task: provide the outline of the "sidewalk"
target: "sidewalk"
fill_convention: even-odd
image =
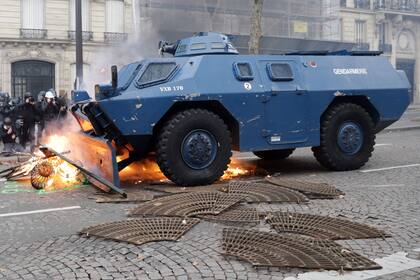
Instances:
[[[420,129],[420,105],[418,104],[413,105],[415,104],[409,106],[409,107],[400,120],[390,126],[384,130],[385,132],[394,131],[410,130],[415,129]]]

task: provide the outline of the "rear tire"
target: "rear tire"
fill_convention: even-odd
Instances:
[[[267,160],[280,160],[288,158],[294,151],[296,149],[286,149],[282,150],[275,150],[261,151],[257,151],[253,152],[254,155],[262,159]]]
[[[156,157],[158,165],[165,176],[178,185],[187,186],[191,186],[211,184],[222,176],[227,168],[232,155],[231,148],[231,140],[230,133],[227,126],[221,118],[213,112],[202,109],[189,109],[178,113],[173,116],[166,122],[158,135],[156,149]]]
[[[375,141],[374,124],[368,112],[362,107],[356,104],[350,103],[342,103],[328,110],[321,123],[321,142],[319,147],[312,147],[314,155],[320,164],[329,169],[337,171],[343,171],[359,169],[368,161],[371,156],[374,149]]]

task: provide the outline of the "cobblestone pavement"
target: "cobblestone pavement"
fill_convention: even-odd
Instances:
[[[191,230],[178,242],[154,242],[139,246],[92,237],[79,236],[77,232],[86,226],[108,221],[124,219],[126,211],[133,208],[135,204],[97,204],[89,198],[96,192],[92,187],[86,187],[50,194],[36,194],[23,187],[6,185],[0,186],[0,213],[7,213],[77,205],[82,209],[9,217],[0,217],[0,279],[271,279],[298,278],[310,270],[271,268],[254,268],[248,263],[232,258],[226,258],[221,253],[221,233],[224,225],[202,221]],[[415,166],[376,171],[372,169],[419,164],[419,143],[420,131],[410,131],[378,134],[378,145],[372,159],[361,171],[343,172],[330,172],[323,169],[315,162],[308,150],[297,151],[293,158],[277,164],[254,160],[257,164],[273,172],[278,172],[288,177],[334,184],[346,193],[345,197],[334,200],[313,200],[308,204],[246,204],[258,207],[259,211],[287,210],[302,213],[314,213],[346,218],[378,227],[390,233],[393,237],[385,239],[351,240],[338,241],[344,246],[372,259],[383,258],[399,252],[406,252],[409,258],[420,260],[420,166]],[[371,279],[420,279],[420,266],[376,277],[372,270]],[[250,227],[269,231],[268,225],[262,222],[258,225]]]

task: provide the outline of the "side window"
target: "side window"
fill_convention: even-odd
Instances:
[[[271,64],[267,64],[267,69],[269,76],[272,81],[291,81],[294,79],[292,70],[290,65],[286,63],[269,63]]]
[[[211,48],[214,49],[224,49],[226,48],[226,44],[221,42],[213,42],[215,43],[211,43]]]
[[[239,63],[234,63],[234,72],[237,79],[241,81],[249,81],[254,79],[254,77],[251,65],[247,62],[237,62]]]
[[[147,85],[167,80],[171,74],[172,74],[176,67],[176,63],[150,63],[140,77],[138,81],[138,85],[141,86],[147,86]]]
[[[191,44],[190,49],[191,50],[201,50],[206,49],[206,44],[204,43],[193,43],[195,44]]]
[[[178,46],[176,51],[177,55],[179,53],[184,53],[187,49],[187,45],[181,45],[179,46]]]

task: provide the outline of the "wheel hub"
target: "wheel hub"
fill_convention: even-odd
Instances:
[[[182,143],[181,152],[182,157],[184,162],[190,167],[194,169],[203,169],[209,166],[214,160],[216,156],[217,150],[217,142],[214,136],[209,132],[205,130],[198,129],[190,132],[184,139]]]
[[[363,143],[363,132],[359,124],[349,121],[351,122],[346,122],[341,125],[338,131],[337,143],[340,149],[345,153],[349,155],[353,155],[359,152],[362,147]]]

